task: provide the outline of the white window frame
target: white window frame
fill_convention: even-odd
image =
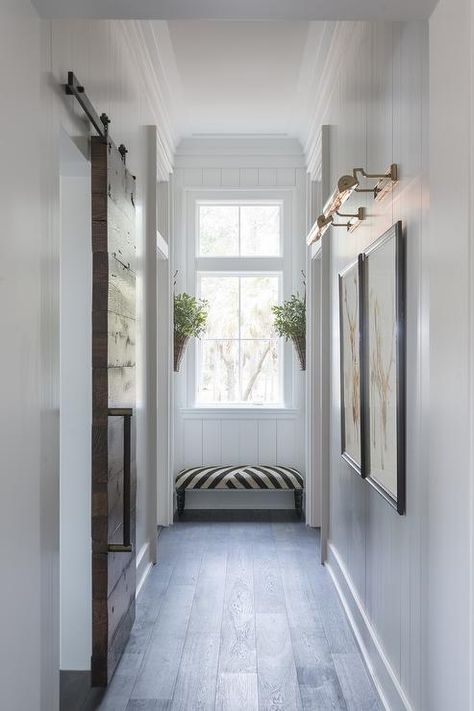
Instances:
[[[200,355],[202,352],[198,344],[196,344],[195,371],[195,399],[196,407],[203,408],[207,407],[220,408],[262,408],[260,407],[279,408],[284,407],[284,372],[285,357],[282,339],[277,339],[279,342],[278,346],[280,358],[284,367],[280,369],[279,388],[283,400],[273,403],[257,404],[236,402],[224,403],[202,403],[197,400],[198,392],[199,375],[202,363]],[[281,302],[283,291],[283,275],[281,271],[245,272],[230,270],[224,271],[200,271],[195,273],[201,277],[231,277],[266,276],[278,278],[278,301]],[[238,340],[240,345],[241,340],[270,340],[266,338],[246,339],[240,339],[240,323],[239,326],[239,339],[231,339]],[[200,297],[200,291],[197,283],[197,296]],[[239,372],[241,365],[239,356]],[[218,339],[209,339],[212,340],[220,340]]]
[[[186,228],[187,240],[186,287],[189,293],[197,295],[197,273],[214,274],[257,275],[262,273],[277,274],[281,275],[281,300],[289,298],[292,291],[292,266],[293,258],[291,246],[292,202],[292,191],[287,189],[261,190],[237,190],[218,189],[214,190],[187,190],[187,213]],[[238,204],[270,204],[281,203],[280,256],[276,257],[250,256],[246,257],[199,257],[199,240],[198,205],[207,203]],[[194,338],[190,344],[186,361],[186,407],[191,410],[216,411],[224,412],[233,410],[248,411],[294,409],[293,371],[294,355],[290,344],[282,340],[281,350],[283,359],[282,378],[282,402],[261,405],[244,403],[210,404],[197,403],[198,367],[197,348]]]

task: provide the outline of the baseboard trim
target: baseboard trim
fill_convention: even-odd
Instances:
[[[328,541],[328,553],[326,565],[331,576],[366,665],[382,702],[387,711],[414,711],[401,686],[391,665],[384,652],[375,630],[367,616],[366,612],[349,575],[334,546]]]
[[[79,711],[83,708],[89,694],[91,687],[91,679],[90,671],[64,670],[60,670],[59,679],[60,677],[60,711]]]
[[[142,546],[137,555],[136,566],[136,575],[137,579],[136,596],[138,596],[153,565],[151,557],[151,549],[150,544],[147,540]]]

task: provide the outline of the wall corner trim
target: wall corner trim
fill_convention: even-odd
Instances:
[[[153,566],[151,555],[151,549],[150,542],[146,541],[138,552],[136,562],[136,577],[137,579],[136,594],[137,599],[143,586]]]
[[[370,675],[378,693],[382,704],[387,711],[415,711],[414,707],[409,702],[392,666],[387,658],[373,626],[370,621],[349,575],[336,549],[332,543],[328,541],[328,546],[326,566],[330,574]]]

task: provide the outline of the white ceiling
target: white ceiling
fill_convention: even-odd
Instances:
[[[33,0],[40,14],[46,17],[102,18],[107,19],[248,19],[323,20],[368,20],[372,19],[401,20],[428,18],[438,0]]]
[[[308,69],[308,61],[313,65],[316,50],[330,37],[332,23],[286,22],[260,21],[170,21],[167,26],[172,51],[162,62],[165,74],[173,77],[178,106],[174,113],[178,123],[180,135],[221,134],[277,134],[304,137],[307,118],[306,97],[313,74]],[[156,45],[162,47],[163,23],[156,23],[161,38]]]

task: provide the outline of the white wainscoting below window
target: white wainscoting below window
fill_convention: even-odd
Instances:
[[[221,465],[257,464],[293,466],[304,472],[303,421],[299,410],[253,411],[228,410],[219,412],[215,409],[205,412],[201,409],[181,411],[180,426],[176,436],[175,463],[177,471],[186,467]],[[293,492],[226,491],[214,492],[197,491],[187,493],[186,508],[294,508]]]

